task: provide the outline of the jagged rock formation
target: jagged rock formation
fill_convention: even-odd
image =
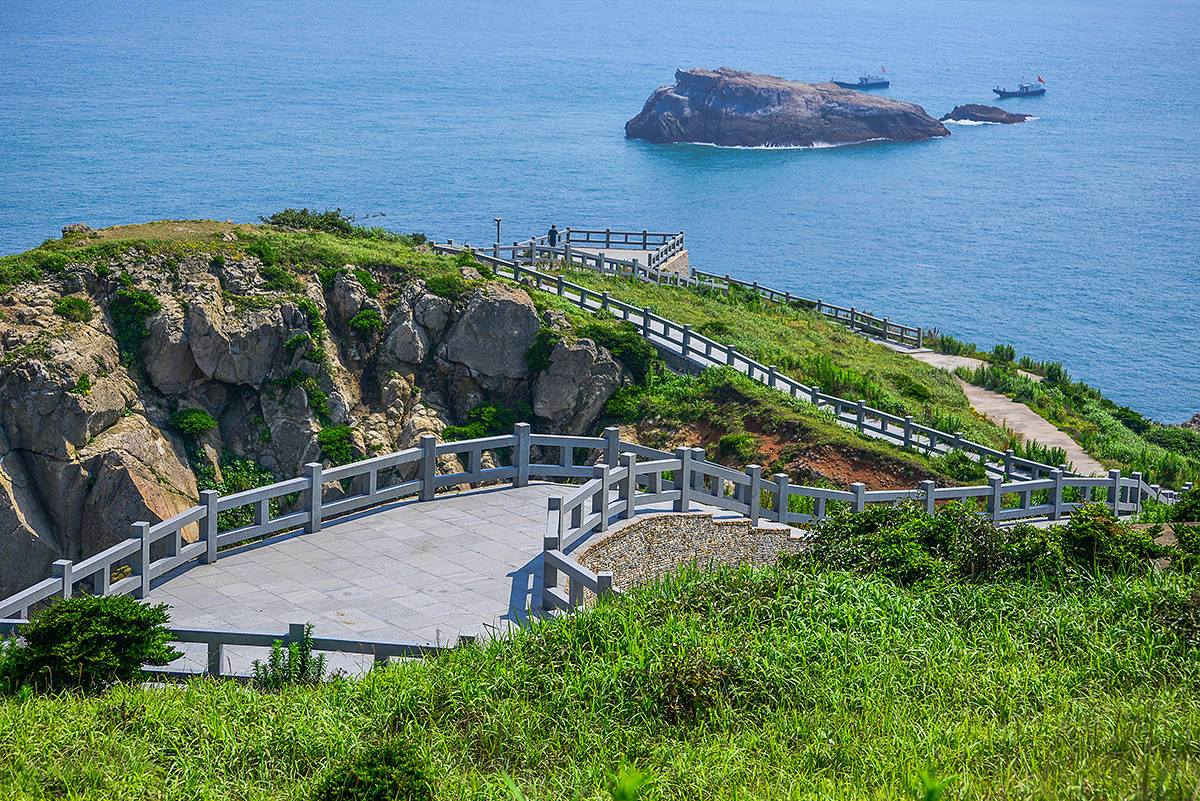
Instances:
[[[300,271],[277,287],[257,257],[243,254],[217,258],[204,251],[182,258],[133,250],[93,263],[74,264],[44,282],[19,285],[0,300],[0,598],[47,576],[55,558],[79,560],[128,536],[131,521],[163,519],[196,503],[198,482],[220,480],[227,455],[252,460],[278,478],[299,475],[305,462],[326,459],[317,437],[323,428],[346,425],[353,458],[410,447],[426,434],[440,435],[447,423],[465,423],[468,412],[481,403],[533,406],[540,430],[590,434],[606,400],[626,378],[610,354],[590,341],[567,338],[555,349],[546,372],[532,375],[524,354],[546,323],[523,289],[484,281],[467,266],[468,290],[453,300],[430,291],[419,279],[398,272],[380,287],[350,264],[321,281]],[[136,353],[120,354],[113,303],[121,293],[142,293],[153,300]],[[179,409],[201,409],[217,422],[214,428],[184,437],[169,421]],[[70,293],[91,307],[90,319],[69,321],[54,309]]]
[[[650,96],[640,114],[626,123],[626,136],[656,142],[693,142],[745,147],[837,145],[880,140],[908,142],[949,135],[949,131],[917,105],[837,87],[833,82],[814,84],[723,68],[713,71],[701,69],[676,70],[676,84],[659,88]]]
[[[1001,108],[977,104],[967,104],[965,105],[957,106],[948,114],[942,117],[940,121],[967,121],[1006,124],[1020,123],[1032,118],[1032,115],[1008,112]]]
[[[1181,427],[1196,431],[1200,431],[1200,413],[1198,413],[1189,420],[1181,424]]]

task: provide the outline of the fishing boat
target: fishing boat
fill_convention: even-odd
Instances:
[[[842,88],[860,90],[886,88],[890,87],[890,81],[882,76],[878,76],[864,75],[859,78],[857,82],[845,82],[830,79],[836,85]]]
[[[1039,75],[1036,82],[1023,82],[1019,84],[1017,90],[1008,90],[997,87],[992,90],[1001,98],[1026,97],[1032,97],[1044,95],[1046,91],[1044,80]]]

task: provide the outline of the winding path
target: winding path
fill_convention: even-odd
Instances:
[[[973,408],[993,421],[1006,426],[1025,438],[1035,440],[1043,445],[1062,448],[1066,451],[1068,461],[1073,465],[1075,472],[1084,475],[1104,475],[1107,471],[1105,467],[1090,455],[1074,440],[1024,404],[1016,402],[1001,394],[973,385],[955,376]],[[984,363],[975,358],[945,354],[926,349],[914,350],[899,347],[895,349],[916,359],[951,372],[957,367],[964,366],[972,369]]]

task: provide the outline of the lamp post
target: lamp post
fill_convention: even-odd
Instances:
[[[502,218],[497,217],[493,218],[496,225],[496,243],[500,243],[500,226]]]

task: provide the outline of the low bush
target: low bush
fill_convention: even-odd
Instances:
[[[473,288],[474,284],[468,281],[460,275],[447,273],[440,273],[424,279],[427,291],[452,301],[456,301]]]
[[[84,372],[79,377],[76,384],[72,390],[75,393],[85,396],[89,395],[93,385],[88,373]]]
[[[23,643],[13,640],[0,649],[0,688],[11,693],[26,685],[40,691],[77,690],[94,693],[114,683],[139,679],[143,665],[163,666],[182,655],[169,646],[170,635],[166,627],[169,620],[165,603],[155,606],[139,603],[129,596],[95,596],[79,595],[53,604],[36,613],[20,632]]]
[[[628,322],[611,323],[606,321],[586,324],[578,329],[579,336],[591,339],[598,345],[607,348],[612,354],[630,373],[636,382],[640,383],[644,382],[654,363],[658,361],[658,354],[653,345],[643,339],[637,328]]]
[[[119,289],[109,305],[109,312],[114,328],[114,336],[122,354],[127,357],[135,357],[138,346],[150,335],[144,323],[147,318],[161,309],[161,304],[155,296],[148,291],[124,287]]]
[[[560,335],[543,325],[534,341],[527,349],[524,355],[525,361],[532,374],[537,374],[542,372],[550,366],[550,356],[554,348],[561,339]]]
[[[313,625],[310,623],[305,625],[304,634],[299,641],[284,643],[278,639],[273,643],[271,652],[266,662],[255,660],[252,665],[253,681],[258,688],[266,690],[277,690],[288,686],[300,684],[314,684],[321,681],[324,676],[325,666],[325,655],[314,653],[312,633]]]
[[[533,411],[529,404],[519,401],[512,407],[484,404],[476,407],[468,413],[469,423],[463,426],[446,426],[442,434],[443,441],[457,441],[512,433],[515,423],[533,419]]]
[[[1173,508],[1171,519],[1175,522],[1195,522],[1200,521],[1200,485],[1181,494]]]
[[[279,291],[298,292],[303,288],[300,280],[282,268],[272,265],[265,265],[259,269],[259,274],[265,282],[264,289],[270,291]]]
[[[720,438],[717,445],[718,454],[722,457],[731,458],[743,465],[750,464],[761,457],[757,445],[757,441],[753,435],[746,431],[727,433]]]
[[[212,416],[202,409],[190,408],[183,408],[173,413],[169,419],[170,425],[187,437],[194,438],[206,431],[217,427],[217,422]]]
[[[1007,344],[996,344],[991,353],[991,357],[994,363],[1003,364],[1015,362],[1016,356],[1015,346]]]
[[[870,507],[856,514],[840,510],[817,527],[810,552],[792,559],[801,561],[812,560],[823,569],[838,569],[884,576],[904,586],[934,580],[992,580],[1024,575],[1044,575],[1052,578],[1109,573],[1131,574],[1145,572],[1156,558],[1169,557],[1183,570],[1191,566],[1182,549],[1156,544],[1152,532],[1135,529],[1114,519],[1105,505],[1093,504],[1078,508],[1064,525],[1041,528],[1026,524],[1001,529],[958,501],[942,506],[932,516],[918,503],[906,502]]]
[[[313,801],[431,801],[434,797],[433,787],[423,767],[407,745],[395,741],[367,749],[330,771],[321,781],[312,797]]]
[[[342,425],[328,426],[319,431],[317,437],[322,455],[334,466],[345,464],[354,460],[355,456],[353,442],[354,431],[350,426]]]
[[[60,316],[72,322],[87,322],[93,319],[93,309],[91,303],[84,298],[68,296],[60,299],[54,307],[53,311]]]
[[[979,484],[986,483],[987,473],[983,465],[977,460],[967,455],[964,451],[957,450],[940,457],[936,460],[944,471],[956,480],[969,484]]]
[[[369,307],[361,310],[352,317],[348,322],[349,327],[357,333],[364,336],[382,330],[384,324],[379,311],[374,308]]]

